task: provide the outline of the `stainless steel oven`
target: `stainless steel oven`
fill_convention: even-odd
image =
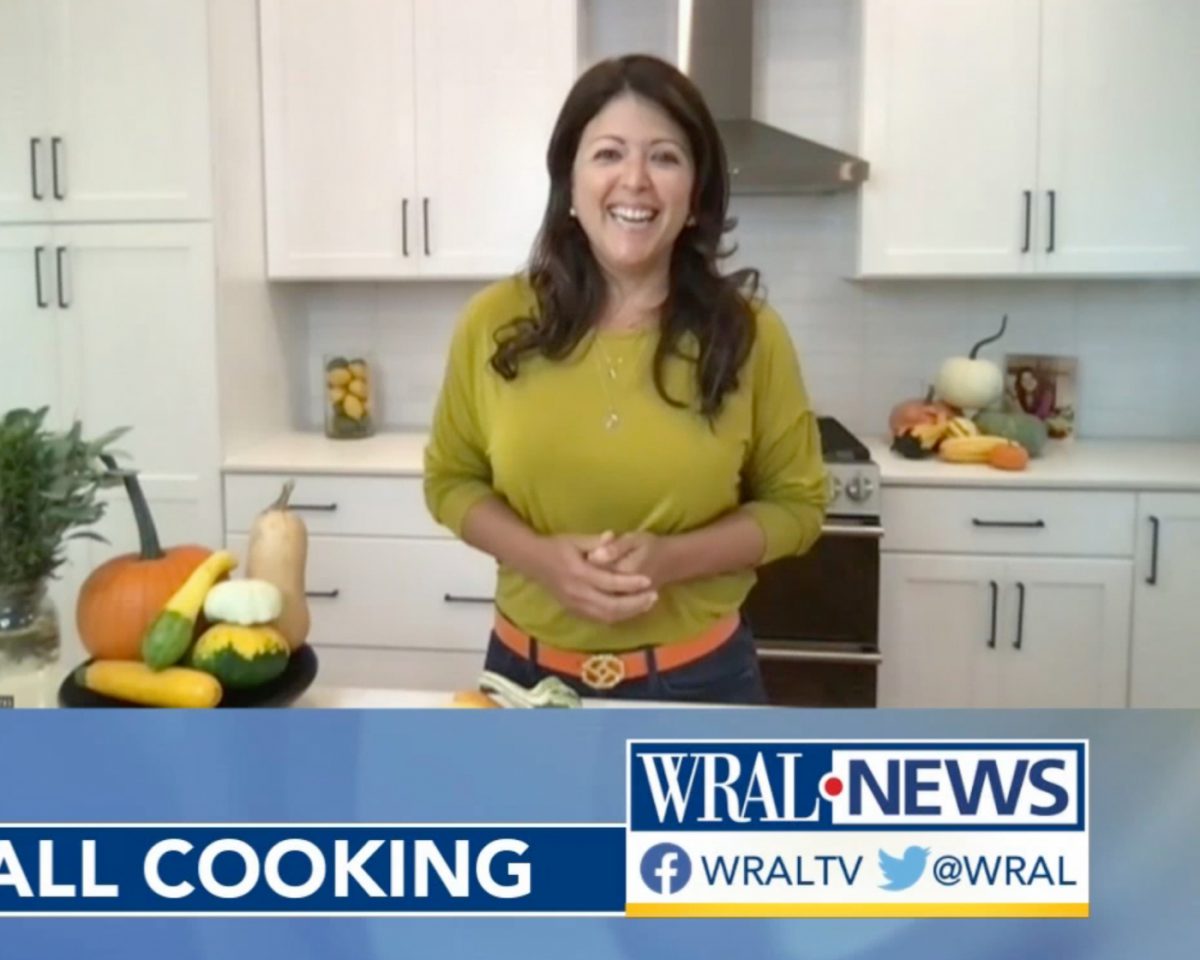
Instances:
[[[769,702],[779,705],[818,707],[874,707],[876,703],[876,677],[881,658],[878,642],[880,518],[879,472],[865,447],[834,419],[820,418],[822,444],[830,485],[830,505],[821,537],[806,555],[781,559],[760,569],[758,582],[745,604],[745,613],[755,635]]]

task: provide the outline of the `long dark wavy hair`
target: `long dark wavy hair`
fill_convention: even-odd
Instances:
[[[687,135],[695,170],[690,212],[694,222],[683,228],[671,254],[669,292],[660,318],[661,334],[653,362],[654,382],[659,393],[668,404],[681,408],[687,404],[667,394],[663,377],[665,360],[672,355],[695,363],[700,413],[711,421],[719,414],[726,394],[735,389],[755,336],[753,305],[759,286],[758,270],[745,269],[723,276],[717,264],[734,250],[721,248],[721,237],[736,225],[727,215],[729,188],[726,154],[712,115],[695,85],[672,65],[651,56],[631,55],[598,63],[577,79],[560,112],[546,153],[550,187],[548,203],[529,264],[529,278],[538,303],[534,316],[518,317],[498,331],[491,364],[506,381],[516,378],[521,359],[532,353],[559,360],[570,354],[596,322],[607,297],[607,283],[581,226],[570,216],[573,166],[584,127],[614,98],[628,92],[659,106]],[[698,354],[684,353],[680,343],[688,333],[696,339]]]

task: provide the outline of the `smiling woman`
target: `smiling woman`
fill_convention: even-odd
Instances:
[[[551,192],[527,273],[487,287],[470,302],[455,332],[425,460],[425,497],[436,520],[499,561],[497,612],[485,668],[527,686],[554,674],[587,695],[734,702],[765,701],[753,638],[738,614],[760,564],[807,550],[819,535],[826,501],[818,434],[791,342],[781,319],[759,298],[757,272],[720,273],[729,193],[725,153],[709,110],[691,82],[671,65],[647,56],[630,56],[599,63],[579,78],[563,105],[547,151]]]

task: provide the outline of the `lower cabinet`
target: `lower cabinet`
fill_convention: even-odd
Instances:
[[[419,477],[302,476],[233,474],[225,476],[226,546],[244,561],[254,515],[274,497],[284,480],[295,480],[291,505],[309,529],[306,583],[311,620],[310,641],[319,658],[318,685],[329,686],[450,690],[473,687],[482,669],[485,650],[493,620],[496,564],[493,558],[444,533],[430,521],[423,504]]]
[[[1134,707],[1200,708],[1200,524],[1200,494],[1184,493],[1145,494],[1139,498],[1137,557],[1134,579],[1134,606],[1131,658],[1130,705]]]
[[[880,707],[1120,707],[1126,705],[1132,562],[1128,560],[892,553],[882,555],[880,615],[882,663],[879,676]]]

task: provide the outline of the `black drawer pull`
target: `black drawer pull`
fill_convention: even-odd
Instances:
[[[972,518],[972,524],[977,527],[984,528],[1008,528],[1031,529],[1042,529],[1046,527],[1045,521],[1041,519],[1030,521],[1002,521],[984,520],[977,518]]]
[[[990,626],[990,634],[987,643],[987,647],[993,649],[996,647],[997,612],[999,588],[996,581],[989,581],[989,586],[991,593]]]
[[[475,596],[465,595],[458,595],[447,593],[443,595],[445,603],[492,604],[495,602],[494,597]]]
[[[1013,647],[1017,650],[1021,650],[1023,641],[1023,631],[1025,608],[1025,585],[1020,582],[1017,583],[1018,599],[1018,616],[1016,637]]]
[[[1159,537],[1160,523],[1159,517],[1151,516],[1148,519],[1151,525],[1152,536],[1151,547],[1150,572],[1144,581],[1148,585],[1157,585],[1158,569]]]
[[[300,503],[290,504],[288,508],[295,511],[333,512],[337,510],[338,504],[334,502],[325,504],[304,504]]]
[[[321,598],[336,599],[340,594],[340,589],[336,588],[326,591],[306,591],[305,596],[309,598]]]

